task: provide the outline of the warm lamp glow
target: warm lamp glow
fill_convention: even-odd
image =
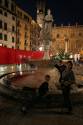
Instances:
[[[39,50],[42,51],[43,49],[43,47],[39,47]]]

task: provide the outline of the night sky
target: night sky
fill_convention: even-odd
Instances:
[[[60,24],[67,25],[69,24],[74,25],[76,23],[81,24],[79,25],[83,25],[83,13],[82,15],[83,11],[83,0],[47,0],[46,7],[46,8],[50,8],[51,9],[51,13],[52,13],[54,19],[54,23],[58,24],[56,25],[62,25]],[[33,17],[34,20],[36,17],[36,0],[16,0],[19,5]]]

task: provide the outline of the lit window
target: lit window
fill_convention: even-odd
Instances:
[[[0,46],[2,46],[4,45],[0,43]]]

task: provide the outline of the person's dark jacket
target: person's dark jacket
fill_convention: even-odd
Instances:
[[[64,64],[60,65],[56,64],[55,67],[59,70],[60,74],[60,77],[59,82],[61,82],[62,76],[62,72],[65,70],[66,66]]]
[[[40,96],[44,96],[48,91],[48,81],[47,83],[46,81],[42,83],[39,88],[39,94]]]

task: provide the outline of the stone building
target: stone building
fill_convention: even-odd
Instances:
[[[55,54],[60,52],[61,51],[72,53],[75,54],[73,53],[78,53],[82,51],[83,49],[83,26],[81,25],[76,25],[78,24],[71,26],[70,25],[66,26],[61,25],[63,26],[57,26],[55,25],[52,29],[52,42],[51,49],[53,53],[54,56]]]
[[[35,21],[35,26],[33,26],[32,21],[33,23],[32,17],[26,12],[16,4],[15,0],[0,0],[0,46],[6,47],[9,48],[13,48],[23,50],[32,50],[32,47],[35,43],[35,47],[37,44],[38,40],[37,40],[39,32],[39,26],[36,22],[35,20],[34,23]],[[32,34],[36,34],[35,35],[35,36],[33,35],[36,40],[32,41]],[[36,44],[34,41],[37,41]],[[32,32],[33,29],[33,33]]]
[[[32,17],[26,12],[22,9],[20,7],[16,6],[16,13],[17,17],[16,24],[16,32],[17,30],[16,39],[16,49],[25,50],[30,50],[30,37],[31,25]]]
[[[16,38],[16,10],[15,1],[13,0],[0,0],[0,46],[2,46],[10,48],[15,48]]]

